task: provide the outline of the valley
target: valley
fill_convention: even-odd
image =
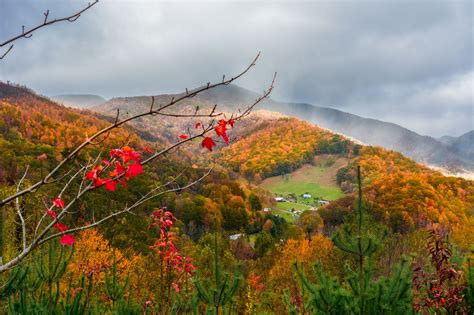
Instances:
[[[258,306],[264,312],[285,312],[288,305],[278,298],[286,288],[297,285],[291,267],[295,258],[302,259],[307,269],[313,261],[323,259],[331,275],[344,272],[340,257],[342,252],[331,242],[331,237],[354,222],[356,210],[357,169],[360,165],[366,229],[387,230],[390,245],[382,244],[376,262],[385,266],[388,245],[397,249],[389,252],[391,261],[401,262],[407,250],[421,258],[426,257],[425,236],[435,226],[450,226],[453,245],[465,253],[473,242],[474,182],[456,177],[447,177],[397,152],[363,144],[296,118],[268,111],[257,111],[240,121],[219,121],[227,129],[210,129],[209,138],[215,143],[209,147],[203,144],[203,137],[193,138],[206,120],[171,120],[168,116],[144,118],[117,130],[86,149],[77,158],[77,163],[94,162],[90,177],[99,185],[91,193],[75,201],[75,189],[63,191],[60,199],[77,203],[69,215],[62,221],[65,226],[79,226],[115,211],[152,191],[171,182],[171,192],[149,200],[134,211],[102,225],[98,229],[70,234],[78,250],[67,270],[77,273],[91,272],[104,279],[110,273],[110,266],[95,272],[96,265],[113,266],[111,252],[119,253],[125,266],[122,275],[131,273],[130,288],[143,286],[143,291],[132,291],[146,299],[154,293],[156,281],[165,281],[155,263],[160,256],[149,248],[157,234],[150,233],[150,210],[158,211],[152,217],[171,216],[179,246],[201,273],[191,275],[197,279],[206,279],[212,259],[226,261],[221,270],[232,274],[234,266],[243,265],[251,271],[243,274],[247,282],[256,274],[266,279],[267,304]],[[6,196],[25,169],[29,170],[25,178],[31,183],[38,180],[84,139],[84,135],[91,134],[114,121],[113,106],[106,111],[81,110],[64,107],[23,87],[0,84],[0,133],[0,170],[1,196]],[[14,256],[21,238],[12,235],[10,230],[18,221],[14,207],[8,206],[9,211],[1,223],[0,244],[3,259],[7,260]],[[115,173],[124,165],[96,158],[101,155],[105,157],[126,156],[126,181],[108,185],[112,179],[95,179],[102,169],[116,165]],[[35,210],[61,190],[60,183],[53,182],[32,198],[25,198],[25,212],[34,216]],[[154,163],[141,166],[134,164],[169,146],[188,140],[177,150],[172,150]],[[113,101],[114,106],[120,103],[120,113],[136,114],[148,107],[126,99]],[[194,103],[177,107],[176,113],[182,114],[191,111],[198,103],[201,111],[208,110],[211,102],[201,103],[194,97]],[[151,270],[146,285],[142,285],[144,269]],[[211,164],[214,168],[207,178],[199,179]],[[186,189],[179,189],[194,180],[196,184]],[[216,242],[221,249],[218,254],[213,254]],[[79,279],[68,279],[80,287]],[[83,186],[79,180],[75,188]]]
[[[474,132],[473,1],[309,1],[305,0],[259,1],[76,1],[0,0],[0,315],[412,315],[474,315]]]
[[[311,163],[313,164],[305,164],[298,169],[290,173],[278,176],[275,176],[264,179],[259,186],[286,200],[285,202],[276,202],[272,208],[273,213],[281,215],[290,221],[294,221],[302,211],[316,209],[322,204],[319,201],[325,202],[335,200],[345,196],[336,182],[337,171],[341,168],[347,166],[348,159],[343,157],[325,154],[326,155],[315,156]]]

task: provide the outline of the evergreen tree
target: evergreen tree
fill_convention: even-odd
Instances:
[[[362,186],[359,166],[357,170],[358,178],[358,188],[357,213],[355,229],[346,224],[332,238],[334,245],[346,253],[355,256],[357,261],[357,270],[353,270],[350,266],[346,264],[346,284],[341,284],[335,279],[327,276],[319,265],[315,266],[316,283],[312,283],[306,276],[301,268],[295,265],[295,269],[301,284],[304,294],[308,300],[305,308],[315,314],[407,314],[413,313],[411,287],[411,268],[409,262],[405,258],[388,278],[375,279],[375,269],[372,263],[373,255],[378,249],[386,233],[382,237],[374,235],[367,230],[363,223],[364,210],[362,200]]]
[[[194,281],[197,292],[197,303],[193,303],[196,305],[196,313],[199,304],[204,304],[206,310],[206,314],[220,314],[221,309],[224,314],[226,307],[229,311],[232,307],[233,297],[238,289],[241,279],[241,273],[238,269],[233,276],[226,272],[222,273],[222,268],[219,262],[219,259],[217,243],[217,232],[214,235],[214,267],[213,265],[214,280],[207,279],[203,281],[199,280]]]

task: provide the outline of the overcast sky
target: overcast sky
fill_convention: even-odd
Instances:
[[[339,109],[364,116],[397,123],[421,134],[434,136],[449,135],[457,136],[474,128],[474,58],[473,53],[474,31],[474,12],[473,1],[263,1],[236,1],[184,2],[100,0],[98,4],[74,23],[57,24],[34,33],[32,38],[19,40],[10,54],[0,64],[0,80],[24,84],[43,94],[88,93],[109,97],[181,92],[186,87],[191,88],[240,71],[259,50],[263,53],[257,67],[237,84],[256,91],[263,91],[276,70],[279,74],[273,99],[309,103]],[[87,1],[73,0],[0,0],[0,41],[18,33],[23,25],[28,28],[42,21],[44,9],[51,9],[50,18],[63,16],[87,5]]]

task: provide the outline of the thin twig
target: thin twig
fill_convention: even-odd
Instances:
[[[239,74],[226,81],[199,88],[188,94],[175,98],[173,97],[169,103],[152,112],[148,111],[126,118],[108,126],[99,131],[89,138],[88,138],[75,149],[66,157],[48,174],[36,183],[25,189],[4,199],[0,203],[0,207],[14,200],[16,197],[30,193],[42,186],[46,184],[50,184],[51,177],[62,168],[65,164],[71,160],[82,150],[89,145],[93,143],[93,140],[105,133],[106,133],[128,122],[139,118],[145,116],[156,113],[157,114],[163,110],[170,107],[183,100],[192,97],[209,89],[224,85],[227,85],[241,77],[251,69],[256,63],[261,53],[258,53],[251,63]],[[260,98],[262,99],[268,96],[269,93]],[[270,92],[273,87],[273,81],[269,91]],[[250,111],[256,103],[249,108]]]
[[[13,37],[1,43],[0,42],[0,47],[3,47],[19,39],[24,38],[30,38],[36,30],[43,28],[43,27],[51,25],[56,23],[65,21],[72,22],[76,21],[81,15],[83,13],[88,10],[100,1],[96,0],[92,3],[89,3],[85,8],[67,17],[56,19],[49,21],[47,20],[49,15],[49,10],[43,13],[45,17],[43,23],[36,26],[30,29],[25,31],[24,24],[22,27],[22,31],[20,34]],[[4,54],[0,58],[3,59],[12,49],[14,45],[12,44]]]

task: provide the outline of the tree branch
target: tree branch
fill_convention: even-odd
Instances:
[[[19,39],[24,38],[30,38],[36,30],[43,28],[43,27],[51,25],[56,23],[65,21],[72,22],[76,21],[81,15],[83,13],[88,10],[100,1],[96,0],[92,3],[89,3],[85,8],[69,16],[62,18],[52,20],[48,22],[49,10],[44,12],[44,19],[43,23],[36,26],[30,29],[25,31],[24,24],[22,27],[22,32],[18,35],[11,38],[1,43],[0,42],[0,47],[3,47],[7,45],[11,44],[7,50],[0,58],[0,60],[4,58],[13,48],[14,46],[13,42]]]
[[[89,145],[93,143],[94,140],[105,133],[117,128],[130,121],[146,116],[161,113],[161,111],[174,105],[186,99],[190,98],[207,90],[224,85],[228,85],[242,76],[250,70],[256,63],[260,55],[260,51],[249,65],[241,72],[237,75],[225,81],[204,86],[177,98],[173,98],[169,103],[155,110],[150,110],[118,121],[99,131],[89,138],[88,138],[77,147],[51,171],[38,182],[19,192],[4,199],[0,203],[0,207],[1,207],[18,197],[32,192],[44,185],[51,183],[50,180],[54,174],[55,174],[67,163],[71,160],[82,150]],[[274,78],[268,92],[263,93],[265,94],[245,111],[247,115],[250,111],[258,102],[267,97],[273,88]]]

